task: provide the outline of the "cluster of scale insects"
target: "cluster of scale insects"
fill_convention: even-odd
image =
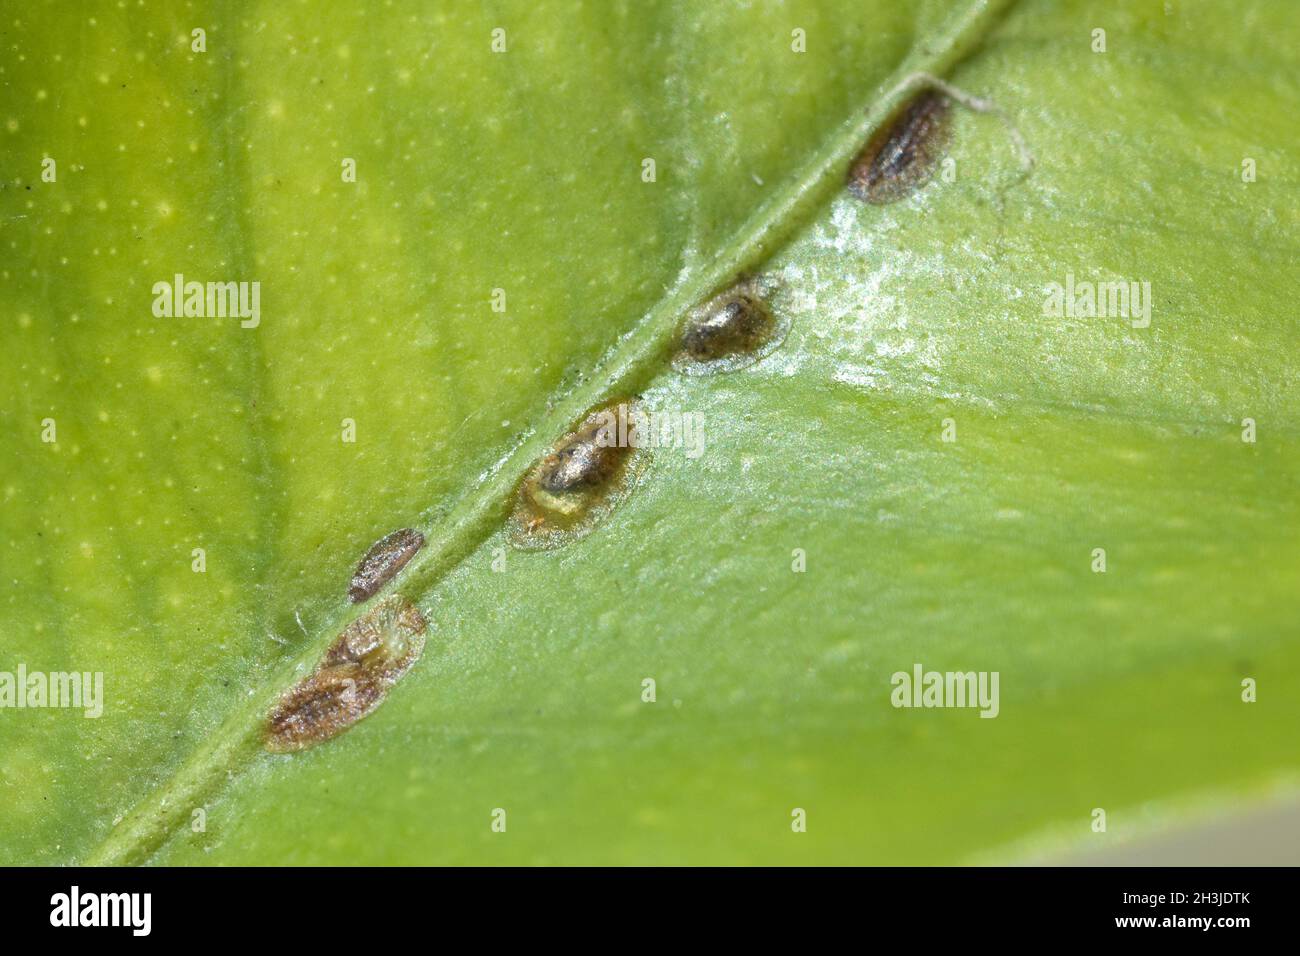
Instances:
[[[265,746],[272,752],[296,751],[338,735],[377,708],[389,690],[420,657],[428,625],[418,609],[404,598],[393,594],[347,626],[330,646],[315,670],[286,691],[268,717]],[[513,545],[526,550],[553,548],[583,536],[599,524],[630,491],[645,464],[646,450],[607,440],[605,425],[620,407],[637,410],[636,400],[623,397],[592,409],[520,480],[509,524]],[[686,375],[731,371],[752,364],[779,347],[786,331],[768,304],[777,284],[765,276],[750,276],[738,280],[691,311],[680,330],[670,365]],[[863,149],[849,169],[846,186],[852,196],[874,205],[896,201],[925,184],[932,176],[948,140],[948,99],[936,90],[919,92]],[[378,540],[360,561],[348,586],[347,597],[354,605],[366,602],[383,589],[426,544],[422,532],[405,527]]]

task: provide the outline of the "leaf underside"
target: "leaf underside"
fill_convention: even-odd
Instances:
[[[0,25],[2,426],[11,464],[0,477],[0,670],[105,672],[105,714],[0,709],[0,863],[951,863],[1143,836],[1199,795],[1222,807],[1290,783],[1298,769],[1297,520],[1293,271],[1300,243],[1294,127],[1300,19],[1286,4],[1020,2],[1004,15],[976,3],[773,4],[399,5],[384,14],[282,3],[127,11],[106,3],[57,8]],[[245,719],[338,635],[354,564],[373,542],[398,527],[422,527],[430,543],[394,583],[431,623],[423,657],[375,713],[335,740],[296,754],[265,754]],[[627,500],[589,536],[552,552],[510,550],[503,493],[581,404],[625,385],[650,409],[694,411],[706,425],[704,455],[657,449]],[[828,167],[899,83],[921,68],[997,105],[1034,154],[1026,176],[999,114],[954,107],[949,173],[886,207],[856,202]],[[725,266],[777,277],[772,304],[790,330],[774,354],[730,375],[675,375],[652,348]],[[151,285],[174,276],[262,282],[262,323],[153,317]],[[1000,672],[1000,715],[890,707],[891,674],[928,669]],[[1044,315],[1043,287],[1067,279],[1151,283],[1151,322]],[[1092,809],[1107,809],[1111,833],[1091,833]],[[808,811],[807,833],[790,831],[794,807]],[[1241,702],[1242,679],[1257,680],[1258,702]],[[57,160],[57,182],[41,181],[42,158]]]

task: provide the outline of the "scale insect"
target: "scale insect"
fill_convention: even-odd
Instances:
[[[918,92],[870,140],[851,165],[847,178],[848,191],[857,198],[871,204],[885,204],[899,200],[918,189],[931,179],[951,141],[951,105],[955,102],[976,113],[992,115],[1001,120],[1018,161],[1020,178],[1028,176],[1035,165],[1035,159],[1022,134],[1009,115],[989,99],[973,95],[930,73],[920,72],[907,76],[894,92],[918,88]]]
[[[562,437],[520,481],[511,520],[511,539],[515,546],[525,550],[548,549],[581,537],[594,528],[630,491],[648,454],[635,434],[628,431],[637,428],[641,412],[635,402],[622,398],[589,412],[574,429]]]
[[[428,623],[418,609],[403,597],[390,596],[347,626],[327,649],[316,669],[284,693],[268,716],[265,729],[265,748],[272,753],[295,752],[337,736],[374,711],[382,703],[389,691],[422,655]]]
[[[750,365],[774,351],[783,341],[786,329],[773,312],[769,300],[778,285],[772,278],[759,276],[743,278],[695,308],[688,315],[679,336],[678,350],[672,363],[677,370],[690,374],[730,371]]]
[[[848,191],[857,198],[872,204],[885,204],[898,201],[918,189],[931,179],[951,139],[950,97],[935,89],[927,88],[922,90],[887,124],[872,137],[851,166],[847,181]]]
[[[389,534],[371,546],[354,571],[348,590],[348,598],[353,603],[360,603],[369,599],[400,571],[423,546],[425,542],[424,536],[416,529],[404,528]]]

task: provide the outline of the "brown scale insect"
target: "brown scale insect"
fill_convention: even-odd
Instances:
[[[631,451],[630,447],[618,447],[616,432],[613,444],[601,441],[603,421],[598,413],[589,417],[577,430],[566,437],[559,447],[544,459],[538,469],[537,482],[539,488],[551,496],[582,494],[602,485],[616,473]]]
[[[744,290],[725,297],[722,302],[686,328],[682,340],[683,350],[696,361],[709,361],[740,353],[752,352],[764,341],[773,324],[773,320],[765,302]]]
[[[768,304],[767,298],[774,289],[776,283],[766,278],[752,277],[741,280],[693,310],[688,317],[680,336],[678,352],[674,363],[680,372],[727,371],[746,366],[769,354],[780,344],[784,331]]]
[[[514,545],[526,549],[550,547],[584,535],[602,517],[610,511],[636,478],[635,462],[641,459],[637,422],[640,414],[635,403],[625,400],[613,402],[589,413],[574,430],[563,436],[521,481],[512,518]]]
[[[265,748],[274,753],[294,752],[337,736],[379,707],[390,689],[422,655],[427,623],[417,607],[398,595],[384,599],[362,617],[348,625],[326,651],[315,671],[286,691],[267,718]]]
[[[417,530],[406,528],[393,532],[372,545],[358,565],[351,579],[348,591],[348,599],[353,603],[361,603],[374,595],[405,566],[423,546],[425,542],[424,536]]]
[[[894,120],[874,135],[851,166],[847,181],[848,191],[857,198],[872,204],[887,204],[903,198],[930,181],[951,137],[949,117],[950,100],[937,90],[928,89],[918,93]]]

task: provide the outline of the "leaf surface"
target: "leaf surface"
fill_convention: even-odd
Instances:
[[[81,10],[6,28],[4,226],[5,428],[18,455],[3,484],[4,655],[33,669],[105,671],[105,716],[93,721],[59,710],[2,713],[5,859],[191,862],[957,862],[1048,833],[1087,841],[1092,808],[1106,808],[1118,832],[1152,826],[1148,805],[1273,787],[1297,769],[1296,551],[1294,315],[1286,273],[1297,254],[1296,161],[1287,141],[1300,28],[1283,5],[1252,3],[1231,15],[1207,5],[1021,3],[1004,19],[982,4],[857,4],[734,7],[504,4],[486,13],[398,6],[384,16],[277,3],[183,18]],[[431,543],[397,583],[433,624],[425,656],[376,713],[334,741],[291,756],[260,752],[254,717],[347,621],[346,578],[368,544],[402,525],[426,528]],[[520,470],[584,408],[627,386],[653,410],[692,410],[706,423],[702,457],[659,449],[630,498],[592,535],[555,552],[510,551],[501,518]],[[915,70],[934,71],[1004,111],[1036,158],[1027,176],[997,115],[955,108],[952,170],[894,206],[865,206],[839,191],[843,162]],[[686,307],[744,268],[779,277],[773,304],[791,330],[776,354],[731,375],[677,376],[664,368],[661,347]],[[173,276],[262,281],[263,323],[153,317],[150,287]],[[928,669],[1000,672],[1000,715],[890,707],[892,673]],[[1150,282],[1152,322],[1044,316],[1043,286],[1067,278]],[[208,23],[208,52],[189,49],[198,19]],[[1244,677],[1259,679],[1259,703],[1241,703]],[[43,156],[58,159],[58,182],[39,181]],[[807,809],[808,833],[790,832],[794,807]],[[39,441],[44,417],[58,422],[57,444]],[[1107,53],[1089,49],[1094,27],[1107,29]],[[358,182],[341,182],[342,159],[357,160]],[[791,50],[793,28],[807,30],[808,53]]]

